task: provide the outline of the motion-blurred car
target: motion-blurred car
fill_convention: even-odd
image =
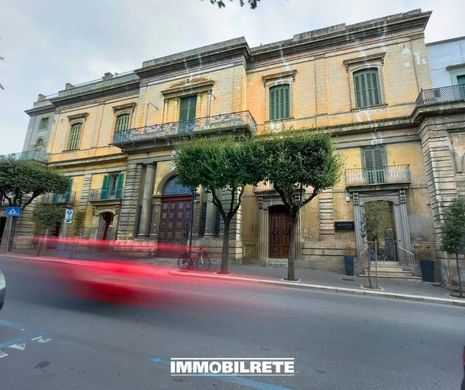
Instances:
[[[4,305],[5,294],[6,288],[6,283],[4,275],[0,269],[0,311]]]

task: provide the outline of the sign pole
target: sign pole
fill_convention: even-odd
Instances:
[[[8,234],[6,244],[5,254],[7,254],[9,250],[11,234],[13,221],[13,217],[10,217],[9,219],[9,223]]]

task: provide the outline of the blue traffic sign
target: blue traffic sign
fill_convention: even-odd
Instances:
[[[6,207],[6,215],[9,217],[19,217],[20,215],[20,207]]]

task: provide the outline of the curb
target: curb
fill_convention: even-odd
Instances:
[[[189,271],[174,270],[169,272],[170,275],[175,276],[191,277],[215,280],[240,281],[245,282],[252,282],[264,285],[303,289],[340,293],[365,296],[375,296],[387,298],[412,301],[428,303],[444,304],[465,307],[465,300],[453,299],[414,295],[393,293],[382,291],[374,291],[350,288],[338,287],[310,284],[297,282],[281,281],[234,276],[214,274],[208,274]]]

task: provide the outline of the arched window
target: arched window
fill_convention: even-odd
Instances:
[[[78,122],[71,125],[70,134],[68,144],[68,150],[75,150],[79,149],[80,143],[81,133],[82,127],[82,123]]]
[[[282,84],[274,86],[269,89],[269,105],[270,120],[274,120],[285,119],[290,117],[290,98],[289,94],[290,88],[289,84]]]
[[[120,132],[118,131],[126,130],[129,126],[129,124],[130,114],[122,114],[117,116],[115,126],[115,132]]]
[[[179,180],[178,176],[173,177],[167,181],[163,189],[163,195],[191,195],[192,191],[190,187],[185,186],[179,182]]]
[[[380,90],[378,68],[371,68],[357,71],[353,73],[355,93],[357,105],[360,108],[373,106],[381,104],[381,95]]]

